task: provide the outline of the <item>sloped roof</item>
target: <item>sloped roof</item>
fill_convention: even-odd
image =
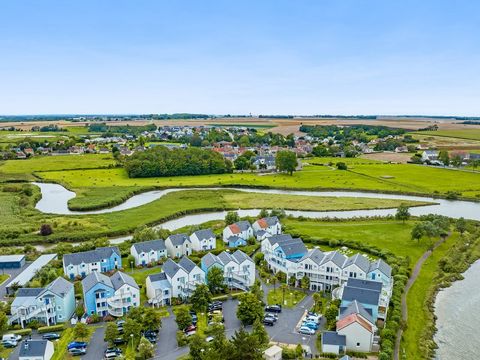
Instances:
[[[63,261],[65,265],[78,265],[82,263],[86,263],[99,262],[105,259],[110,257],[114,251],[120,258],[121,254],[119,248],[115,246],[111,247],[100,247],[90,251],[81,252],[69,254],[65,254],[63,257]]]
[[[243,221],[239,221],[229,226],[236,225],[241,232],[248,230],[250,227],[251,229],[251,225],[248,221],[244,220]]]
[[[256,221],[256,222],[259,227],[263,229],[267,228],[268,226],[268,224],[265,218],[263,218]]]
[[[146,277],[149,278],[151,282],[151,286],[155,289],[162,289],[171,288],[172,286],[164,272],[159,273],[150,275]]]
[[[178,246],[182,245],[187,241],[189,241],[189,239],[187,235],[185,234],[172,234],[166,239],[170,239],[171,242],[173,246]]]
[[[364,304],[374,305],[378,305],[380,296],[380,292],[373,290],[357,288],[355,287],[345,286],[342,296],[342,301],[352,301],[356,300],[361,303]]]
[[[220,262],[216,255],[215,255],[211,253],[208,253],[202,257],[201,262],[208,268],[214,264],[216,263],[220,263]]]
[[[383,284],[381,282],[377,281],[368,280],[352,278],[348,278],[347,281],[346,285],[350,287],[356,287],[356,288],[372,290],[380,292],[382,291]]]
[[[291,240],[293,239],[291,235],[289,234],[276,234],[278,235],[274,235],[268,238],[268,240],[272,246],[277,243],[283,242],[284,241]]]
[[[173,260],[169,258],[165,262],[162,267],[162,269],[169,277],[173,277],[180,269],[180,268]]]
[[[325,254],[319,249],[315,248],[315,249],[310,250],[304,255],[300,261],[307,259],[311,259],[314,262],[319,265],[322,261],[325,256]]]
[[[97,284],[102,283],[107,286],[113,289],[114,289],[114,287],[109,277],[96,271],[93,271],[82,280],[82,284],[83,292],[85,293],[87,292]]]
[[[252,259],[242,251],[240,250],[236,250],[232,255],[232,256],[238,264],[240,264],[245,261],[248,260],[252,261]]]
[[[374,323],[371,313],[369,313],[357,300],[353,300],[346,308],[341,308],[340,311],[339,320],[340,320],[352,314],[358,314],[364,318],[373,325]]]
[[[37,296],[45,290],[44,288],[19,288],[16,294],[16,298],[23,297],[35,297]]]
[[[225,265],[231,261],[232,261],[232,257],[231,254],[225,251],[222,251],[217,257],[223,265]]]
[[[302,240],[299,238],[293,238],[290,240],[288,240],[277,242],[279,247],[281,248],[284,253],[286,257],[288,257],[295,254],[304,254],[308,251]]]
[[[346,344],[346,336],[344,335],[340,335],[336,332],[332,331],[326,331],[322,333],[321,341],[322,339],[322,345],[327,344],[325,345],[330,345],[345,346]]]
[[[279,220],[277,216],[270,216],[272,217],[267,217],[263,219],[266,221],[266,222],[268,226],[272,226],[278,223],[279,221]]]
[[[196,264],[186,256],[183,256],[178,263],[179,266],[181,267],[189,273],[196,267]]]
[[[19,358],[20,357],[31,357],[33,358],[44,357],[47,348],[48,340],[24,340],[20,346]]]
[[[346,256],[337,251],[331,251],[333,252],[326,253],[324,258],[320,265],[322,265],[330,261],[331,261],[336,265],[341,268],[342,268],[347,258]]]
[[[234,234],[237,234],[241,232],[241,231],[240,227],[236,224],[235,223],[230,225],[229,226],[230,231]]]
[[[132,277],[122,272],[118,271],[110,277],[110,279],[112,283],[115,290],[119,289],[121,287],[126,284],[133,287],[137,289],[139,289],[138,285]]]
[[[61,297],[63,297],[69,292],[70,292],[74,285],[62,277],[58,277],[58,278],[51,282],[45,289],[45,291],[50,291],[55,294]]]
[[[362,317],[357,314],[351,314],[337,321],[336,325],[337,331],[338,331],[354,323],[358,323],[369,332],[373,333],[373,328],[372,324],[363,319]]]
[[[153,250],[154,251],[162,251],[166,249],[164,241],[165,240],[159,239],[155,240],[154,240],[137,243],[133,244],[133,246],[137,252],[138,254],[143,253],[141,252],[147,253]]]
[[[391,268],[386,262],[381,259],[379,259],[374,262],[371,265],[368,272],[370,272],[374,271],[378,269],[379,270],[388,277],[390,277],[392,269]]]
[[[198,230],[191,234],[194,235],[200,240],[204,240],[216,237],[212,230],[210,229],[205,229],[201,230]]]
[[[360,269],[366,273],[370,272],[369,271],[370,265],[370,261],[364,256],[358,253],[347,259],[343,266],[344,268],[353,264],[357,265]]]

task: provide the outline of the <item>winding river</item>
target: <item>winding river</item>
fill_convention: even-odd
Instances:
[[[304,191],[269,189],[241,188],[178,188],[150,191],[133,196],[121,204],[110,208],[92,211],[72,211],[68,209],[68,201],[77,195],[58,184],[42,183],[32,183],[39,187],[43,197],[36,205],[36,209],[45,213],[65,215],[100,214],[125,210],[144,205],[158,199],[171,192],[187,190],[205,190],[228,189],[247,192],[315,196],[371,198],[409,200],[436,203],[431,205],[410,208],[411,214],[416,216],[428,214],[436,214],[456,218],[463,217],[467,219],[480,220],[480,203],[466,201],[438,199],[427,197],[348,191]],[[435,358],[439,360],[451,360],[472,357],[480,353],[480,340],[475,341],[476,326],[480,319],[478,309],[480,305],[480,292],[478,291],[480,283],[480,260],[464,274],[465,279],[455,283],[449,288],[438,293],[435,309],[438,330],[435,339],[439,347]],[[286,211],[287,215],[300,216],[308,218],[347,218],[369,216],[383,216],[395,214],[396,209],[333,211]],[[200,224],[208,221],[224,219],[227,212],[221,211],[188,215],[162,223],[156,227],[173,231],[182,227]],[[260,209],[237,210],[240,216],[258,216]],[[109,240],[115,245],[131,239],[130,235]]]

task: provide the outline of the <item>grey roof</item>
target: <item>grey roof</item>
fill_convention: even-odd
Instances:
[[[158,239],[159,240],[154,240],[137,243],[133,244],[133,246],[139,255],[141,252],[147,253],[153,250],[154,251],[162,251],[166,249],[165,245],[164,240]]]
[[[207,253],[206,255],[202,257],[201,261],[203,265],[204,265],[208,268],[214,264],[217,263],[219,263],[219,259],[215,255],[211,253]]]
[[[160,272],[160,273],[149,275],[148,274],[148,278],[150,278],[151,282],[161,281],[163,280],[167,280],[166,274],[164,272]]]
[[[369,271],[370,265],[370,261],[364,256],[358,253],[347,259],[343,266],[344,268],[353,264],[357,265],[357,266],[366,273],[370,272]]]
[[[246,240],[238,236],[234,235],[228,238],[228,241],[229,243],[232,242],[234,243],[240,240],[243,242],[246,242]]]
[[[333,251],[326,254],[321,264],[319,265],[322,265],[328,262],[329,261],[331,261],[336,265],[341,268],[345,262],[347,258],[346,256],[337,251]]]
[[[48,340],[24,340],[20,346],[20,350],[19,357],[35,357],[35,358],[44,356],[46,351]]]
[[[0,258],[0,263],[7,262],[18,262],[25,258],[25,255],[21,254],[22,255],[1,255]]]
[[[186,256],[183,256],[178,263],[179,266],[181,267],[189,273],[196,267],[196,264]]]
[[[96,271],[93,271],[82,280],[82,286],[84,295],[86,293],[97,284],[100,282],[113,289],[114,289],[113,285],[109,277]]]
[[[357,300],[359,303],[373,305],[378,305],[380,296],[380,292],[374,290],[364,289],[353,287],[345,286],[342,296],[342,301],[352,301]]]
[[[322,344],[344,346],[346,345],[346,336],[344,335],[340,335],[336,332],[332,331],[326,331],[322,333]]]
[[[266,217],[265,220],[269,226],[272,226],[278,223],[279,221],[278,217],[277,216],[273,216],[271,217]]]
[[[242,232],[248,230],[251,226],[251,225],[248,221],[244,220],[242,221],[236,222],[235,225],[237,225],[240,229]]]
[[[17,299],[19,297],[35,297],[42,293],[44,290],[44,288],[19,288],[16,294]]]
[[[199,230],[194,232],[192,235],[196,235],[196,237],[200,240],[208,239],[216,237],[212,230],[210,229],[202,229],[204,230]]]
[[[262,236],[266,234],[267,234],[267,232],[263,230],[260,230],[256,232],[256,235],[261,237]]]
[[[390,277],[392,269],[391,268],[386,262],[381,259],[379,259],[374,262],[371,265],[368,272],[370,272],[378,269],[379,270],[388,277]]]
[[[381,282],[377,281],[366,280],[354,278],[349,278],[347,281],[346,286],[359,288],[362,289],[372,290],[380,292],[382,291],[383,284]]]
[[[63,261],[64,265],[68,265],[72,264],[74,265],[78,265],[82,263],[88,263],[99,262],[104,259],[109,258],[113,253],[117,253],[120,258],[121,254],[119,248],[115,246],[111,247],[100,247],[90,251],[81,252],[69,254],[65,254],[63,257]]]
[[[19,286],[23,286],[29,282],[33,277],[37,271],[49,263],[49,262],[57,257],[57,254],[44,254],[38,258],[25,269],[16,277],[10,280],[6,286],[6,288],[10,287],[13,283],[18,283]]]
[[[248,260],[252,261],[251,258],[242,251],[240,250],[236,250],[232,255],[232,256],[236,261],[239,265],[240,264],[245,261]]]
[[[292,238],[294,239],[278,242],[279,247],[281,247],[287,258],[291,255],[298,254],[304,254],[308,252],[308,251],[302,240],[299,238]]]
[[[372,324],[374,324],[374,322],[371,313],[370,313],[356,300],[355,300],[349,304],[346,308],[341,308],[340,311],[339,320],[340,320],[352,314],[358,314],[360,315]]]
[[[184,241],[189,241],[189,239],[187,235],[185,234],[172,234],[166,239],[170,239],[171,242],[173,246],[179,246],[184,244],[186,242]]]
[[[132,277],[122,272],[118,271],[110,277],[110,279],[115,290],[119,289],[119,288],[125,284],[126,284],[133,287],[137,289],[139,289],[138,285]]]
[[[291,235],[289,234],[277,234],[279,235],[274,235],[268,238],[268,242],[269,241],[271,245],[274,245],[276,243],[277,243],[293,239]]]
[[[305,260],[305,259],[309,258],[317,264],[320,264],[325,256],[325,254],[320,250],[316,248],[311,250],[310,250],[303,256],[301,260]]]
[[[222,251],[217,257],[221,262],[224,266],[225,265],[229,262],[232,261],[232,258],[231,254],[225,251]]]
[[[162,267],[163,272],[165,272],[169,277],[173,277],[180,269],[180,268],[173,260],[169,258],[165,262]]]
[[[58,277],[58,278],[51,282],[45,289],[45,291],[50,291],[55,294],[61,297],[63,297],[72,290],[72,289],[74,285],[62,277]]]
[[[146,277],[150,279],[152,288],[157,289],[164,289],[171,288],[172,286],[165,273],[161,271],[161,273],[149,275],[150,276]]]

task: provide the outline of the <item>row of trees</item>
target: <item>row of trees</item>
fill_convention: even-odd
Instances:
[[[170,150],[162,146],[158,146],[143,152],[137,152],[125,160],[125,167],[130,178],[147,177],[172,176],[194,175],[217,174],[232,172],[232,165],[230,161],[224,159],[222,155],[214,151],[196,148],[178,149],[174,149]]]

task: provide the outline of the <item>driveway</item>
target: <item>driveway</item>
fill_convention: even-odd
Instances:
[[[175,316],[170,307],[168,310],[171,316],[162,318],[162,327],[160,330],[157,342],[156,350],[155,359],[170,360],[176,360],[180,356],[189,352],[188,346],[181,347],[181,348],[177,346],[176,333],[178,329],[177,325],[175,321]]]
[[[80,357],[84,360],[96,360],[103,359],[104,353],[107,347],[107,343],[104,341],[104,337],[106,328],[106,324],[101,324],[95,331],[92,336],[88,345],[87,352],[86,356]]]

